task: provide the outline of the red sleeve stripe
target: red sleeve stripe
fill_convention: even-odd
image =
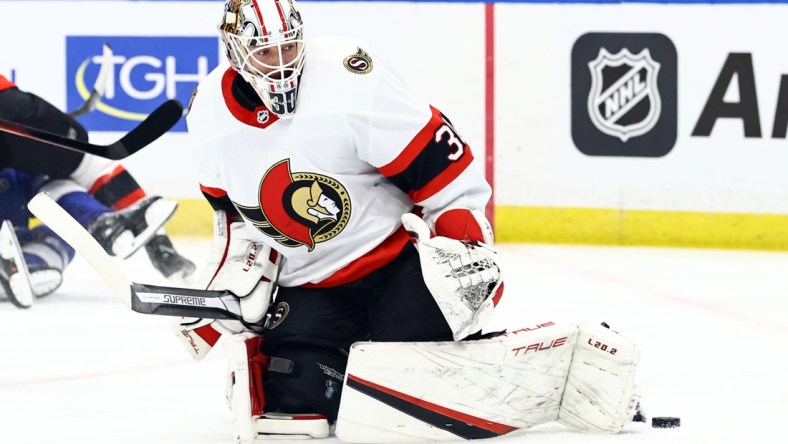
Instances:
[[[439,111],[431,106],[432,116],[423,129],[417,134],[400,154],[400,155],[387,165],[382,166],[379,170],[384,176],[389,177],[396,175],[406,170],[433,138],[438,127],[445,123],[443,120]]]
[[[200,185],[200,191],[212,197],[217,198],[222,198],[227,196],[227,192],[219,188],[214,188],[205,186],[201,184]]]
[[[88,191],[91,194],[95,195],[98,190],[104,186],[111,180],[115,177],[122,173],[126,171],[122,165],[118,165],[117,167],[113,169],[110,173],[102,175],[96,180],[94,182]]]
[[[438,193],[457,178],[471,163],[473,159],[473,155],[467,145],[465,147],[465,154],[457,161],[449,165],[446,169],[420,189],[415,191],[409,192],[408,195],[417,203],[422,202],[427,199]]]
[[[138,201],[146,196],[146,193],[142,189],[138,188],[137,189],[118,200],[112,207],[113,210],[117,210],[126,208]]]

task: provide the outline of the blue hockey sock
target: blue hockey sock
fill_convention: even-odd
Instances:
[[[62,207],[83,226],[87,228],[90,223],[103,214],[111,212],[109,208],[99,202],[91,195],[85,192],[70,192],[57,199],[57,203]]]

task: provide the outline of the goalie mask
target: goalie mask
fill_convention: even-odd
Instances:
[[[224,18],[219,25],[220,36],[225,46],[228,59],[231,65],[253,88],[263,101],[266,107],[280,118],[291,118],[295,111],[297,97],[299,78],[303,68],[304,57],[303,26],[300,14],[293,0],[226,0]]]

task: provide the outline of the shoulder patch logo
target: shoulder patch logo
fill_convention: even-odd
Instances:
[[[305,246],[311,252],[317,244],[329,240],[338,235],[349,222],[351,213],[351,204],[348,192],[343,185],[331,177],[309,172],[291,172],[289,158],[277,163],[269,169],[261,180],[259,188],[259,207],[249,207],[233,202],[240,214],[264,234],[285,247],[293,247]]]
[[[373,67],[373,63],[370,56],[365,51],[359,47],[356,53],[346,57],[343,62],[343,64],[348,71],[357,74],[366,74],[372,71]]]

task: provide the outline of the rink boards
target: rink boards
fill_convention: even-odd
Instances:
[[[495,186],[495,221],[499,240],[620,244],[642,244],[787,249],[788,239],[782,234],[788,212],[788,146],[785,141],[788,118],[788,61],[780,44],[788,37],[786,4],[725,4],[591,3],[587,4],[379,2],[300,2],[310,36],[337,33],[365,39],[374,53],[394,65],[414,88],[450,117],[473,149]],[[40,2],[30,23],[32,1],[0,1],[0,37],[7,43],[0,54],[0,72],[65,109],[77,108],[97,74],[102,41],[109,41],[116,53],[111,84],[98,110],[82,119],[97,142],[113,140],[164,99],[177,98],[186,103],[196,83],[223,58],[215,30],[222,4],[216,1],[174,2]],[[150,192],[180,197],[183,207],[169,227],[174,234],[202,235],[210,232],[210,218],[192,177],[184,124],[149,149],[125,163]]]

